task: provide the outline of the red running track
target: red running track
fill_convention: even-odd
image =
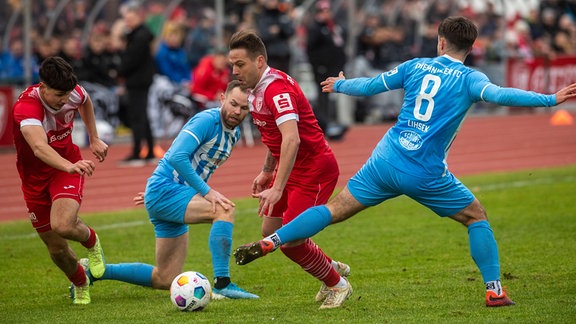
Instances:
[[[550,124],[551,113],[496,116],[471,116],[464,124],[450,152],[448,161],[451,172],[458,176],[477,174],[487,172],[499,172],[569,165],[576,164],[576,125],[554,126]],[[118,162],[128,154],[130,148],[128,144],[119,144],[111,146],[107,160],[97,166],[95,174],[86,180],[81,213],[112,211],[133,208],[132,198],[139,191],[143,190],[147,179],[152,173],[154,166],[148,166],[137,168],[123,168],[118,166]],[[217,170],[209,182],[212,187],[232,199],[250,196],[252,180],[260,170],[265,157],[265,149],[261,143],[253,147],[237,146],[227,163]],[[384,133],[393,124],[383,124],[372,126],[356,126],[350,129],[343,141],[331,143],[341,169],[341,174],[338,187],[343,187],[348,179],[360,168]],[[15,152],[5,152],[0,154],[0,164],[4,166],[0,171],[0,194],[3,198],[0,207],[0,220],[18,220],[27,218],[26,208],[20,190],[20,182],[15,165]],[[82,153],[85,158],[93,157],[85,148]]]

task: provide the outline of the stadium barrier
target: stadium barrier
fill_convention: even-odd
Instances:
[[[549,59],[540,57],[531,59],[522,59],[512,58],[508,59],[506,66],[506,86],[512,87],[544,93],[553,93],[570,84],[576,82],[576,56],[559,56],[554,59]]]

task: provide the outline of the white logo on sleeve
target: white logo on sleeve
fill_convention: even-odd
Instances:
[[[281,113],[288,110],[293,110],[293,106],[291,102],[291,99],[288,93],[282,93],[273,97],[273,100],[278,113]]]

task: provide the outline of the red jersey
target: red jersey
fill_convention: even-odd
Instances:
[[[27,88],[19,97],[13,106],[13,119],[14,123],[13,134],[17,155],[17,168],[24,184],[32,184],[36,181],[44,181],[54,169],[36,157],[21,133],[20,128],[27,125],[35,125],[42,126],[45,130],[49,145],[63,157],[74,163],[81,159],[80,150],[72,141],[72,133],[74,117],[79,108],[87,99],[87,92],[78,84],[71,93],[68,102],[59,110],[54,110],[43,102],[40,96],[40,89],[38,85],[34,85]]]
[[[213,55],[207,55],[201,59],[197,67],[193,70],[190,88],[191,93],[201,95],[205,97],[210,101],[219,100],[218,94],[224,93],[230,80],[230,72],[228,68],[221,70],[216,70],[212,63],[213,59]]]
[[[262,135],[262,141],[268,148],[274,157],[279,161],[282,139],[278,125],[292,119],[297,121],[300,143],[294,167],[315,163],[316,157],[327,153],[333,155],[320,127],[308,100],[295,80],[284,72],[268,67],[258,84],[250,92],[248,99],[250,106],[250,112],[256,125]]]

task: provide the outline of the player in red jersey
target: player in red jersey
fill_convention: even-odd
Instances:
[[[283,72],[268,66],[266,50],[262,41],[253,31],[240,31],[233,35],[230,41],[229,61],[232,65],[233,75],[250,89],[249,95],[250,113],[261,134],[263,143],[268,147],[263,169],[253,182],[252,189],[252,196],[259,199],[258,216],[263,217],[262,230],[263,237],[269,235],[308,208],[327,202],[337,184],[339,169],[335,157],[324,136],[307,98],[295,80]],[[325,302],[321,308],[329,308],[330,298],[327,298],[332,290],[346,290],[347,298],[351,292],[351,286],[345,278],[350,272],[350,266],[330,259],[311,239],[287,243],[280,248],[285,255],[323,283],[315,300]]]
[[[79,113],[87,129],[91,150],[100,163],[106,158],[108,145],[98,138],[92,102],[85,90],[77,84],[77,79],[70,65],[60,57],[49,57],[43,61],[39,69],[40,83],[27,88],[19,97],[13,107],[14,130],[13,134],[17,153],[17,167],[22,183],[22,190],[32,225],[46,246],[53,262],[63,271],[73,284],[73,304],[90,304],[89,287],[90,283],[82,266],[78,263],[76,255],[66,240],[79,242],[88,249],[88,257],[93,276],[102,277],[104,270],[104,256],[96,233],[79,219],[78,214],[83,191],[84,175],[92,176],[95,168],[94,161],[82,159],[79,148],[72,141],[72,130],[75,113]]]

